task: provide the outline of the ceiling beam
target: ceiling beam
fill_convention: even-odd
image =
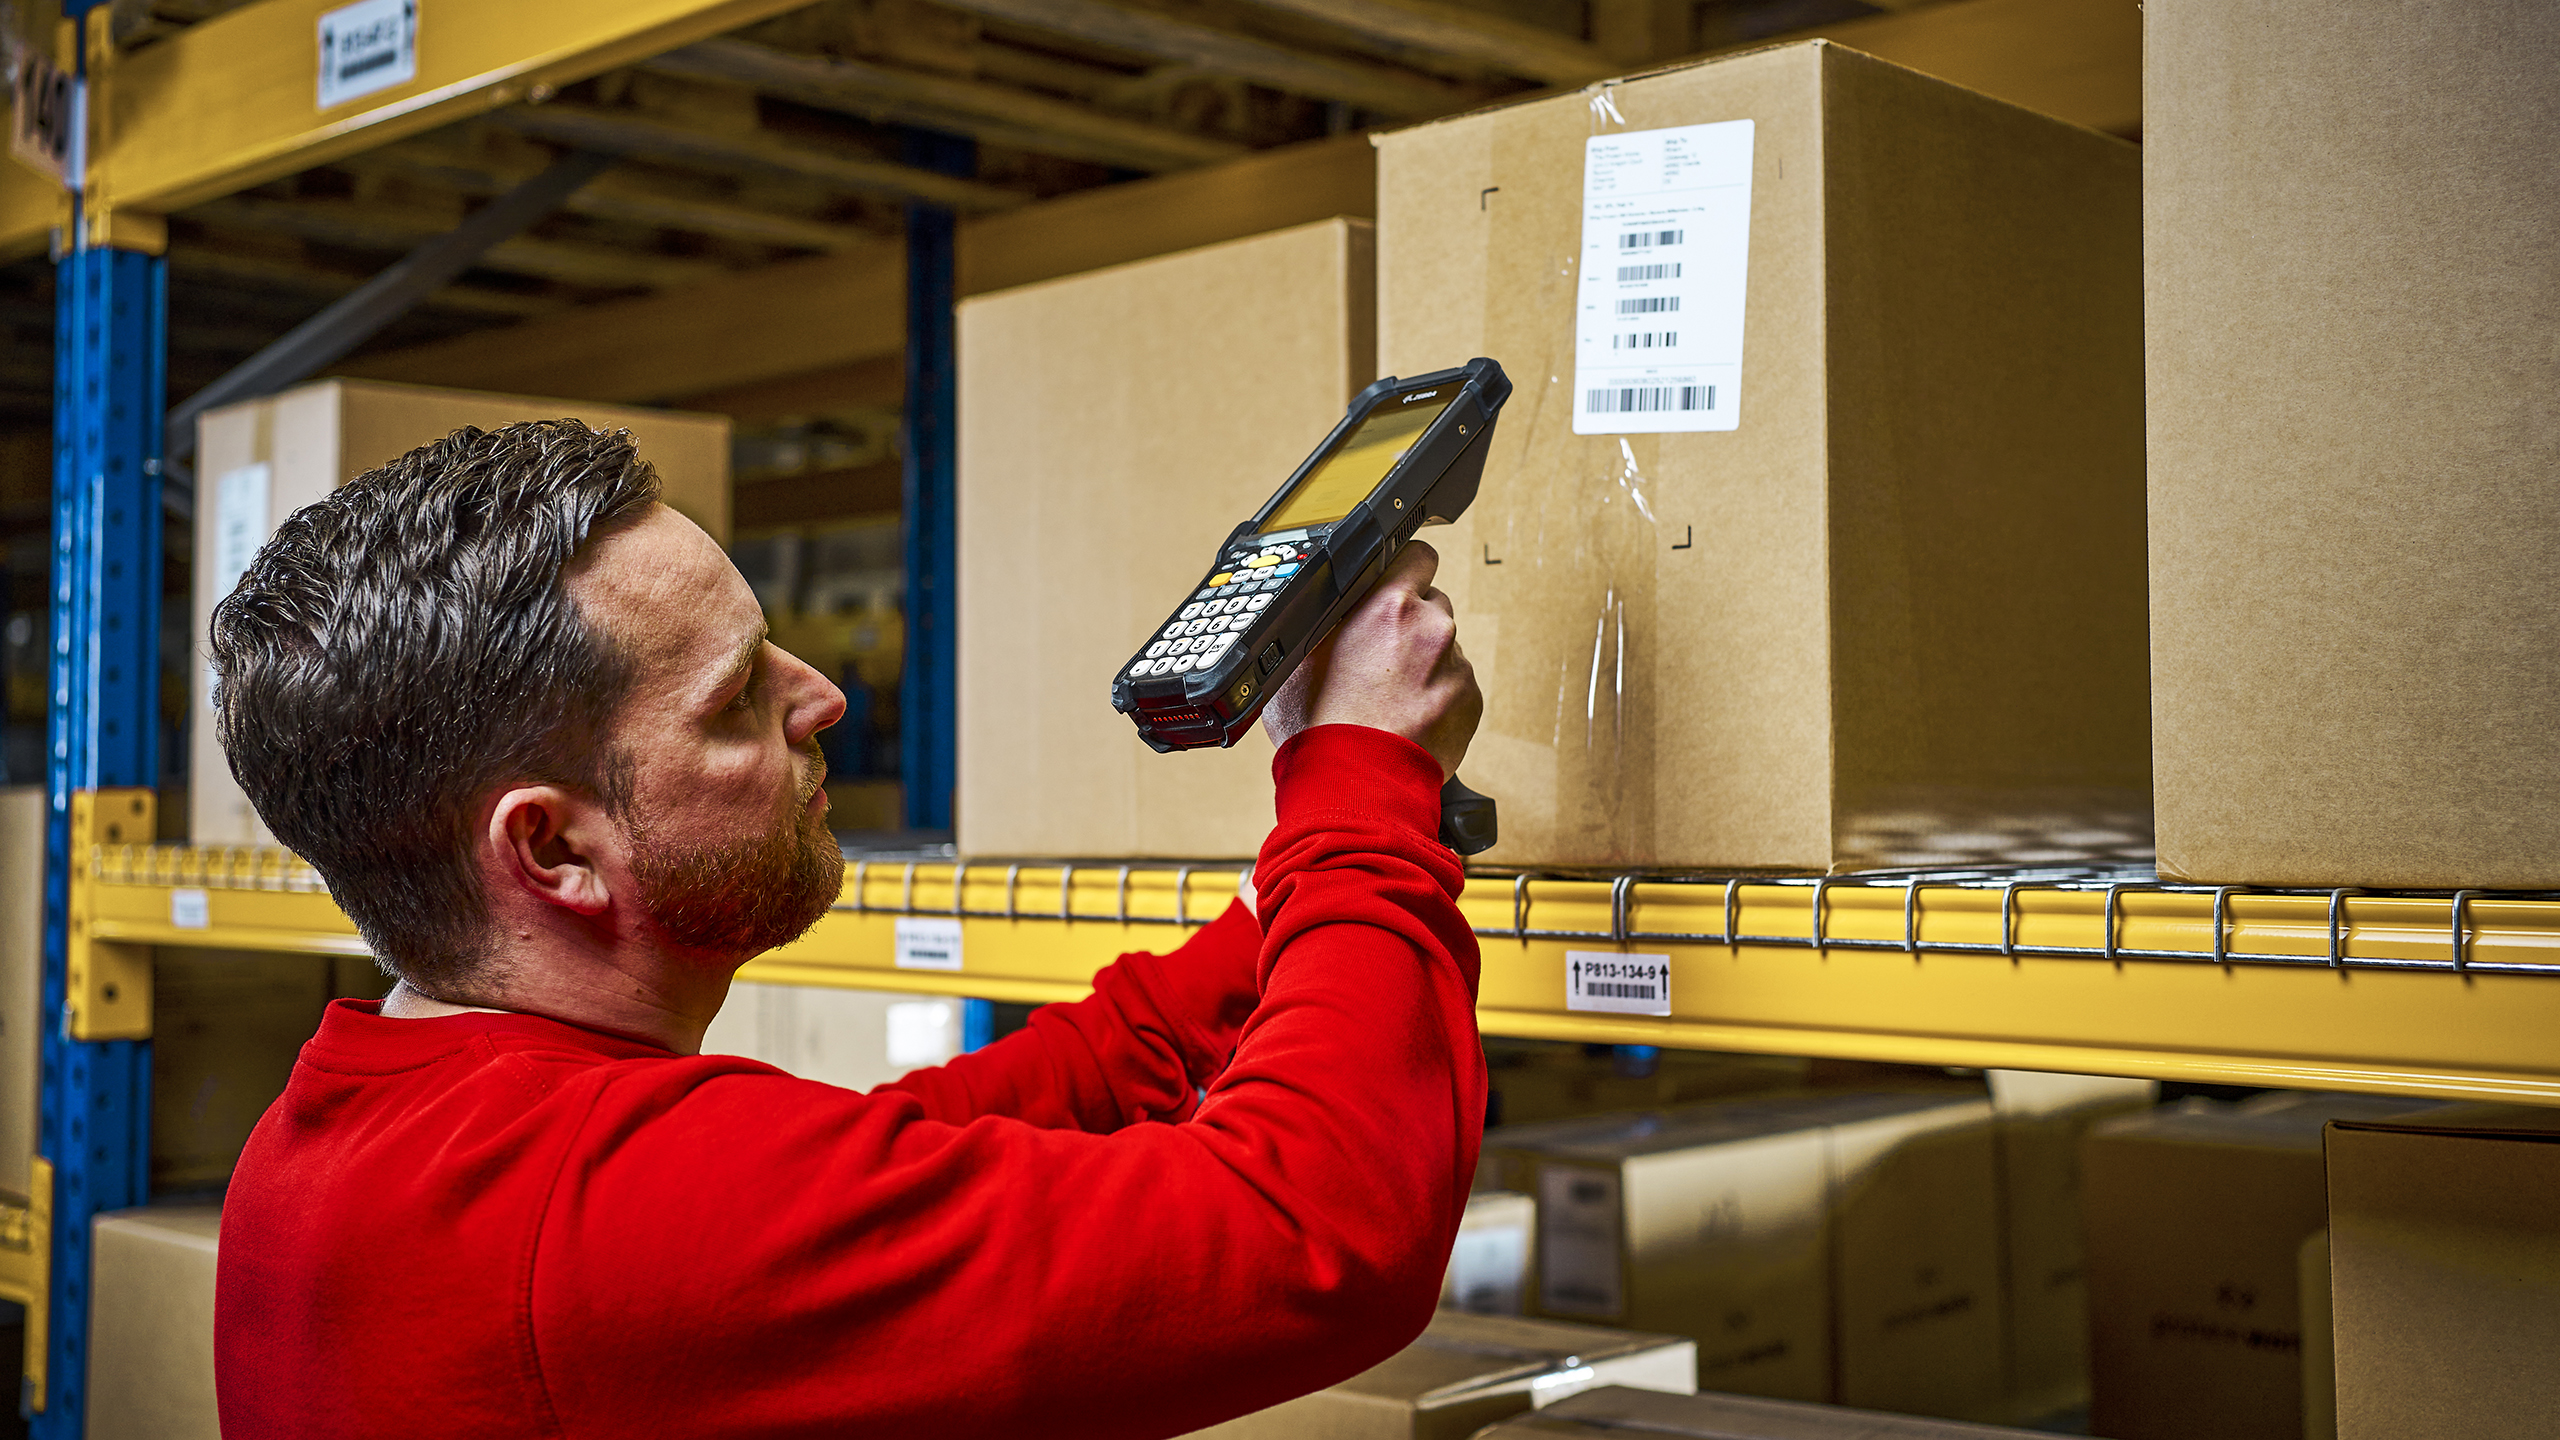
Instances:
[[[941,0],[947,6],[1027,29],[1070,37],[1100,47],[1196,66],[1295,94],[1344,102],[1391,117],[1426,118],[1453,113],[1489,97],[1487,92],[1388,67],[1319,56],[1176,17],[1124,8],[1101,0]]]
[[[652,226],[762,244],[832,253],[874,244],[882,237],[858,228],[711,199],[617,169],[597,178],[562,205],[564,211],[601,219]],[[395,175],[472,195],[498,195],[538,170],[539,164],[512,162],[478,154],[466,147],[421,140],[394,145],[340,162],[344,168],[362,174]]]
[[[1337,26],[1370,40],[1462,61],[1557,86],[1574,86],[1622,73],[1619,63],[1576,38],[1495,15],[1431,0],[1252,0],[1256,5]]]
[[[643,68],[674,75],[748,85],[766,94],[883,123],[905,123],[971,135],[985,143],[1152,172],[1229,160],[1246,151],[1240,143],[1104,114],[1089,106],[1046,98],[1016,89],[792,52],[724,37],[699,43],[648,61]]]
[[[370,358],[340,371],[358,377],[621,402],[660,402],[895,354],[904,345],[904,247],[891,241],[864,252],[775,264],[665,295],[585,307],[548,319]],[[1263,151],[1227,164],[1086,191],[961,224],[957,241],[959,293],[976,294],[1346,214],[1375,214],[1375,152],[1364,135]]]
[[[464,219],[462,215],[362,201],[326,200],[285,201],[232,195],[192,208],[183,215],[210,225],[289,235],[348,248],[400,251],[453,228]],[[491,246],[474,259],[473,267],[597,288],[669,289],[730,273],[728,268],[712,261],[518,236]]]
[[[491,122],[525,134],[580,148],[598,149],[666,163],[722,171],[743,166],[815,180],[851,191],[927,201],[967,213],[980,213],[1028,204],[1030,194],[851,152],[802,143],[764,131],[721,133],[695,129],[644,116],[566,102],[510,108],[491,116]]]
[[[225,251],[178,239],[171,244],[167,258],[174,282],[203,281],[227,287],[245,287],[332,297],[354,291],[370,278],[283,260]],[[422,308],[513,318],[549,315],[565,309],[568,303],[560,298],[516,294],[478,287],[448,286],[422,303]]]

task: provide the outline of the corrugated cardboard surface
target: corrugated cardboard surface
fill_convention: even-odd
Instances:
[[[467,425],[485,428],[528,420],[575,417],[598,429],[628,429],[661,478],[663,499],[725,544],[730,510],[729,423],[725,416],[633,409],[589,402],[330,379],[208,412],[198,419],[199,519],[196,530],[189,822],[193,840],[203,844],[274,844],[274,839],[233,780],[213,728],[205,636],[216,601],[214,498],[222,475],[255,463],[269,466],[267,529],[357,476]]]
[[[1637,1115],[1504,1128],[1486,1137],[1507,1182],[1540,1197],[1539,1294],[1542,1312],[1692,1335],[1699,1341],[1699,1383],[1705,1389],[1973,1416],[1999,1410],[2003,1389],[1999,1239],[1989,1103],[1961,1096],[1901,1093],[1771,1096]]]
[[[2339,1440],[2472,1440],[2476,1437],[2548,1435],[2560,1419],[2560,1212],[2560,1115],[2541,1109],[2482,1107],[2440,1113],[2412,1123],[2345,1122],[2330,1128],[2327,1149]]]
[[[1809,43],[1640,77],[1610,91],[1630,130],[1751,118],[1755,137],[1742,414],[1734,432],[1575,437],[1570,409],[1585,140],[1604,124],[1583,95],[1519,104],[1381,138],[1380,364],[1409,373],[1484,353],[1502,361],[1517,383],[1470,517],[1430,538],[1463,564],[1442,571],[1489,706],[1466,773],[1505,807],[1495,863],[1825,867],[1875,861],[1844,838],[1871,830],[1964,829],[2083,811],[2138,812],[2147,769],[2142,596],[2138,157],[2132,147],[1828,45]]]
[[[2145,208],[2152,618],[2159,852],[2165,876],[2208,883],[2530,888],[2560,885],[2560,697],[2560,506],[2552,502],[2560,461],[2560,110],[2560,9],[2542,0],[2359,0],[2306,14],[2276,0],[2154,0],[2146,7]]]
[[[1487,1423],[1574,1395],[1598,1384],[1688,1393],[1695,1348],[1684,1338],[1535,1320],[1441,1311],[1414,1343],[1378,1366],[1322,1391],[1193,1434],[1206,1440],[1464,1440]]]
[[[1519,1417],[1483,1432],[1480,1440],[1539,1440],[1543,1437],[1590,1437],[1594,1440],[1628,1440],[1630,1434],[1693,1437],[1697,1440],[2005,1440],[2032,1432],[1823,1405],[1718,1394],[1672,1396],[1624,1388],[1591,1389],[1530,1416]]]
[[[1373,378],[1371,226],[1339,219],[969,300],[959,311],[960,712],[957,842],[966,856],[1251,857],[1272,824],[1269,746],[1258,729],[1229,751],[1150,752],[1108,700],[1112,673],[1187,594],[1230,530],[1260,506],[1338,421],[1351,394]]]
[[[2198,1101],[2102,1124],[2085,1141],[2083,1182],[2092,1359],[2092,1431],[2115,1440],[2291,1440],[2302,1433],[2301,1342],[2297,1257],[2302,1242],[2324,1223],[2325,1197],[2320,1145],[2322,1127],[2337,1117],[2379,1117],[2429,1108],[2425,1102],[2347,1095],[2274,1095],[2239,1108]]]
[[[87,1388],[89,1440],[219,1440],[214,1369],[214,1298],[220,1206],[168,1206],[112,1212],[98,1217],[94,1228],[94,1281]]]
[[[2095,1123],[2152,1105],[2159,1089],[2156,1082],[2092,1076],[1988,1071],[1998,1133],[2006,1308],[2009,1420],[2036,1420],[2086,1402],[2088,1395],[2088,1298],[2080,1204],[2082,1138]]]

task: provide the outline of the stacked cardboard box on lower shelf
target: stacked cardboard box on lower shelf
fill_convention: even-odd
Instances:
[[[1556,1440],[1560,1437],[1585,1437],[1589,1440],[1621,1440],[1630,1433],[1690,1440],[2016,1440],[2034,1432],[1832,1406],[1718,1394],[1679,1396],[1621,1387],[1588,1390],[1556,1404],[1479,1432],[1474,1440]]]

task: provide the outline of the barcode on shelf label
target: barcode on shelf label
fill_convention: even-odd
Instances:
[[[922,918],[900,918],[895,923],[894,964],[899,968],[951,971],[962,970],[963,943],[960,922],[956,919]]]
[[[1668,954],[1567,951],[1567,1010],[1668,1016],[1671,1012]]]
[[[1730,430],[1738,426],[1755,122],[1735,121],[1594,135],[1586,143],[1581,263],[1577,279],[1573,431],[1582,436]],[[1677,329],[1627,329],[1653,319]]]
[[[417,0],[359,0],[324,14],[319,19],[318,107],[324,110],[413,80],[417,77]]]
[[[1677,387],[1643,387],[1593,390],[1586,397],[1586,413],[1598,415],[1675,410],[1711,410],[1715,402],[1715,386],[1681,386]]]

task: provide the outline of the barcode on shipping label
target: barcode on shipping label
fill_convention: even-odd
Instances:
[[[962,970],[963,944],[960,921],[953,919],[923,918],[900,918],[895,923],[894,963],[899,968],[951,971]]]
[[[1754,122],[1736,121],[1591,136],[1586,145],[1582,255],[1576,300],[1574,433],[1584,435],[1699,432],[1737,428],[1749,240]],[[1678,329],[1628,330],[1623,324],[1634,317],[1678,317]]]
[[[319,20],[318,107],[325,109],[417,79],[417,0],[360,0],[322,15]]]
[[[1567,951],[1567,1010],[1656,1015],[1670,1015],[1669,958],[1667,954],[1624,954],[1616,952]]]

